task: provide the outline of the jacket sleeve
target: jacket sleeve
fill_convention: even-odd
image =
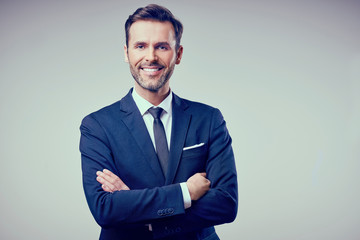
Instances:
[[[213,115],[210,131],[209,148],[208,157],[206,167],[207,178],[211,181],[211,188],[204,196],[197,201],[193,202],[191,207],[186,210],[185,214],[170,217],[165,219],[154,221],[152,225],[155,238],[165,237],[175,233],[179,234],[198,230],[203,228],[234,221],[237,214],[238,203],[237,176],[233,151],[231,145],[232,141],[227,129],[226,124],[219,110],[215,109]]]
[[[170,216],[185,213],[181,189],[179,184],[175,184],[147,189],[142,189],[118,191],[111,193],[106,192],[101,188],[101,184],[96,181],[96,172],[105,168],[110,170],[119,176],[118,172],[116,169],[110,145],[104,130],[94,116],[90,115],[83,119],[80,129],[81,133],[80,144],[80,150],[81,154],[84,192],[91,212],[97,222],[100,226],[105,228],[129,224],[144,223],[148,223],[153,220],[160,219]]]

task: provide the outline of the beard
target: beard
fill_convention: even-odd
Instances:
[[[129,63],[130,69],[130,71],[135,81],[143,88],[152,92],[158,92],[169,80],[174,70],[175,66],[175,64],[170,65],[168,69],[165,69],[163,73],[160,77],[156,76],[148,76],[146,77],[150,79],[148,80],[144,79],[141,75],[140,72],[143,65],[138,66],[140,67],[133,66]],[[145,66],[157,66],[163,68],[165,67],[156,62],[155,62]],[[160,78],[156,81],[150,81],[157,78]]]

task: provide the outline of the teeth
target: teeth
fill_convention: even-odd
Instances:
[[[159,70],[160,69],[153,69],[147,68],[143,68],[144,71],[151,72],[155,72]]]

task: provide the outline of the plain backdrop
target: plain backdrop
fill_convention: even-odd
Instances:
[[[238,173],[239,191],[239,212],[235,222],[216,227],[221,239],[234,240],[353,240],[360,239],[360,50],[360,2],[356,0],[320,0],[288,1],[262,0],[216,1],[204,0],[166,1],[153,1],[167,7],[185,24],[182,44],[184,48],[182,63],[176,67],[171,82],[172,90],[182,97],[206,103],[221,109],[232,137]],[[84,116],[123,97],[134,84],[123,55],[124,35],[124,22],[136,8],[147,5],[150,1],[90,0],[0,0],[0,7],[0,195],[0,239],[98,239],[100,229],[91,216],[82,190],[80,156],[78,148],[80,134],[79,127]]]

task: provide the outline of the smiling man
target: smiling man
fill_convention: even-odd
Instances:
[[[183,27],[167,8],[152,4],[136,10],[125,23],[126,43],[124,47],[125,57],[134,80],[134,86],[126,96],[119,101],[85,117],[80,127],[81,132],[80,147],[82,160],[83,184],[86,197],[90,210],[98,224],[102,227],[100,239],[180,239],[184,240],[201,239],[219,239],[213,226],[233,221],[237,213],[237,177],[230,137],[224,120],[219,110],[210,106],[180,98],[171,91],[169,81],[176,64],[180,63],[184,48],[180,44]]]
[[[129,31],[127,46],[124,47],[126,59],[129,64],[131,73],[135,81],[135,91],[146,99],[151,102],[151,100],[158,101],[153,105],[158,105],[169,93],[169,80],[175,68],[175,64],[179,64],[181,59],[183,49],[182,46],[176,46],[176,42],[174,28],[171,22],[162,22],[151,20],[140,20],[133,23]]]

